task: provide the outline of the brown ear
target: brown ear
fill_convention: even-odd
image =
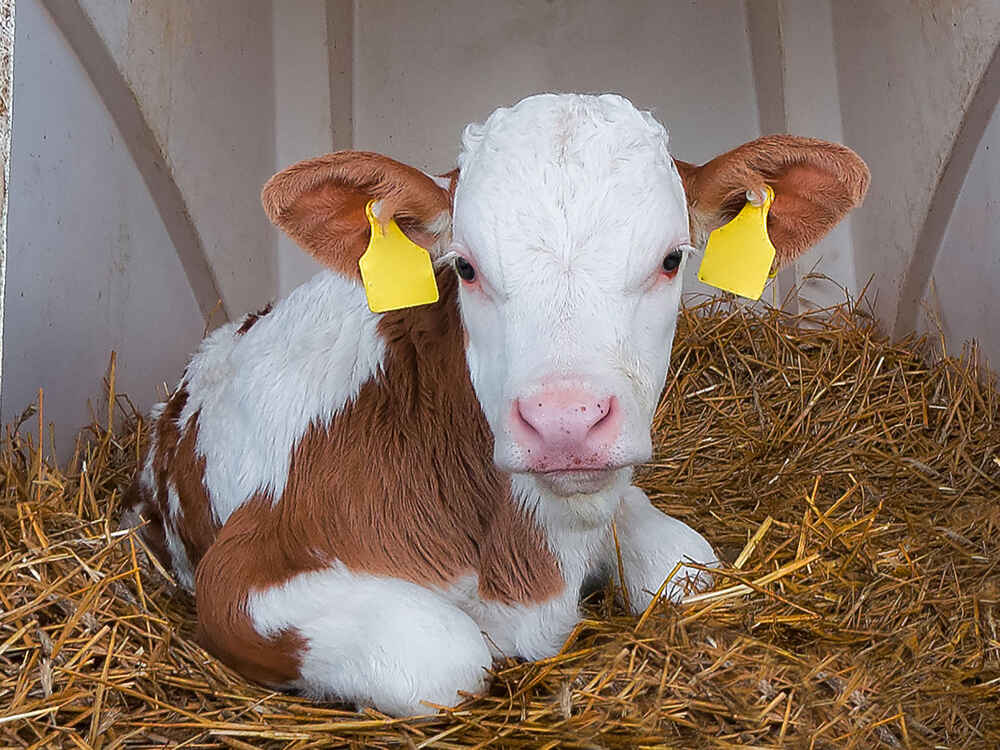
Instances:
[[[675,159],[688,198],[692,240],[698,247],[704,247],[710,233],[733,218],[746,203],[746,190],[761,190],[765,184],[773,188],[775,197],[768,215],[768,233],[776,249],[778,266],[787,264],[817,242],[853,208],[860,204],[868,188],[870,175],[867,165],[855,152],[841,145],[819,140],[785,135],[772,135],[753,140],[698,167]]]
[[[369,200],[380,200],[379,217],[384,221],[394,217],[403,230],[418,244],[429,248],[441,233],[448,231],[451,201],[450,191],[419,170],[376,153],[349,151],[340,151],[298,163],[273,176],[264,186],[261,197],[264,208],[271,221],[326,266],[352,277],[358,277],[358,261],[367,246],[370,234],[365,208]]]

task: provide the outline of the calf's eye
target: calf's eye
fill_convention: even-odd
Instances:
[[[460,278],[467,282],[472,282],[475,278],[476,272],[473,266],[465,259],[459,256],[455,261],[455,268],[456,272]]]
[[[665,256],[663,263],[663,269],[666,274],[671,275],[675,274],[682,260],[683,255],[681,250],[674,250]]]

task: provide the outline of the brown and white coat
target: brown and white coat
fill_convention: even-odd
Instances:
[[[631,467],[649,457],[649,424],[665,379],[686,252],[732,216],[747,190],[775,186],[770,229],[783,261],[795,257],[825,232],[865,194],[868,170],[844,147],[784,136],[757,140],[700,168],[670,159],[664,128],[619,96],[534,96],[465,130],[458,170],[439,179],[375,154],[341,152],[295,165],[268,182],[262,197],[270,218],[329,268],[272,307],[207,336],[171,398],[153,410],[150,451],[132,489],[132,522],[146,518],[145,540],[196,597],[201,638],[210,651],[251,679],[321,698],[340,698],[398,714],[427,711],[425,702],[446,706],[483,687],[492,658],[501,654],[532,659],[553,655],[577,622],[579,591],[588,580],[604,577],[617,564],[610,523],[617,526],[631,606],[642,610],[678,561],[715,562],[711,546],[695,530],[658,512],[631,482]],[[372,199],[435,257],[440,302],[380,315],[369,312],[356,266],[369,237],[363,208]]]

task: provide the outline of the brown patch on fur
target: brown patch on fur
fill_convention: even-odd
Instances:
[[[456,168],[442,174],[436,176],[441,179],[447,179],[449,182],[448,192],[449,200],[449,204],[453,205],[458,183],[460,172],[459,168]]]
[[[204,484],[205,458],[197,453],[198,413],[190,417],[185,427],[184,433],[177,445],[169,473],[177,492],[180,503],[181,515],[176,522],[179,537],[183,543],[192,566],[196,567],[204,553],[214,541],[219,527],[212,514],[210,500]]]
[[[482,540],[480,548],[479,595],[484,599],[507,604],[539,603],[562,593],[565,582],[541,531],[532,518],[528,516],[508,497],[494,507],[489,531]]]
[[[289,629],[270,637],[263,636],[254,628],[247,612],[247,601],[252,591],[279,584],[291,577],[286,567],[290,551],[271,537],[271,527],[261,520],[273,518],[274,512],[269,498],[258,495],[233,512],[197,568],[196,589],[199,643],[231,667],[252,680],[277,687],[284,686],[298,678],[301,653],[306,644],[299,632]]]
[[[144,487],[137,477],[135,485],[140,496],[144,495],[151,510],[150,521],[143,533],[148,545],[169,570],[172,565],[165,538],[165,522],[175,529],[195,570],[200,636],[204,646],[250,679],[278,686],[298,677],[298,656],[304,644],[302,638],[291,630],[267,639],[255,631],[246,616],[246,599],[253,581],[247,573],[259,565],[265,570],[273,570],[268,554],[273,549],[259,520],[270,510],[270,503],[262,500],[250,501],[233,513],[221,531],[212,514],[208,495],[203,482],[205,459],[197,453],[198,414],[191,415],[182,431],[178,420],[189,398],[183,385],[170,398],[156,423],[153,461],[154,493]],[[169,517],[168,488],[171,483],[176,488],[181,510],[177,517]],[[206,554],[211,558],[208,564],[200,565]]]
[[[419,170],[376,153],[352,151],[341,151],[295,164],[271,178],[262,189],[262,202],[270,220],[326,266],[351,278],[359,278],[358,260],[366,248],[370,234],[364,206],[373,198],[382,201],[381,217],[394,217],[404,231],[429,224],[434,218],[450,209],[450,194],[436,185],[430,177]],[[428,246],[413,236],[419,245]]]
[[[776,249],[778,265],[786,265],[818,241],[852,209],[862,201],[869,185],[870,173],[865,163],[855,152],[844,146],[815,139],[783,135],[773,135],[757,139],[719,156],[700,167],[675,159],[688,198],[692,238],[696,244],[703,246],[711,232],[731,220],[746,202],[745,194],[748,189],[760,189],[766,183],[774,188],[775,198],[768,215],[768,233]]]
[[[188,397],[186,390],[181,386],[168,400],[158,419],[151,427],[153,434],[149,450],[153,451],[153,470],[154,484],[151,488],[143,482],[141,467],[125,496],[127,507],[149,521],[143,528],[141,532],[144,541],[166,569],[172,569],[172,561],[166,542],[166,529],[168,506],[168,498],[165,479],[163,443],[165,439],[170,443],[167,449],[172,456],[177,437],[176,423]]]
[[[151,506],[156,508],[160,523],[159,535],[164,535],[164,522],[175,529],[184,546],[192,567],[196,567],[202,556],[214,540],[219,527],[212,515],[210,500],[203,481],[206,460],[197,454],[198,414],[191,415],[182,431],[179,425],[179,419],[189,396],[183,385],[170,398],[156,424],[155,452],[153,457],[154,499]],[[176,517],[169,514],[168,487],[174,486],[179,500],[180,512]],[[169,565],[169,555],[165,560]]]
[[[167,547],[162,515],[152,491],[137,476],[126,490],[123,497],[123,504],[125,508],[132,511],[142,520],[147,521],[140,533],[142,538],[150,552],[155,556],[166,569],[170,570],[171,562]]]
[[[238,335],[242,335],[248,332],[259,319],[269,314],[272,309],[272,304],[268,303],[265,307],[254,313],[247,314],[242,323],[236,332]]]

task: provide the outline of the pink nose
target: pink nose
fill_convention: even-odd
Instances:
[[[611,447],[618,436],[621,422],[617,399],[613,396],[598,397],[576,388],[549,388],[532,397],[517,399],[514,404],[512,419],[514,436],[525,452],[528,465],[534,471],[594,470],[608,468]]]

